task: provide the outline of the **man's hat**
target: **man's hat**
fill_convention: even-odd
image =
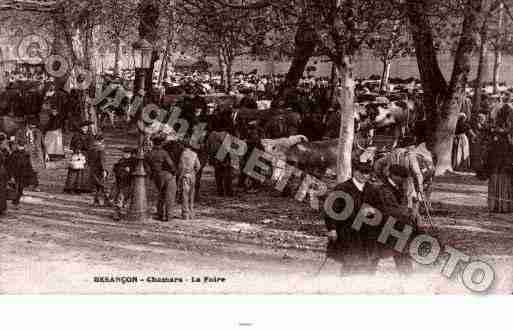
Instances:
[[[387,97],[379,96],[378,98],[377,96],[374,102],[375,103],[382,104],[386,104],[390,103],[390,101]]]
[[[368,161],[363,161],[359,158],[361,157],[353,157],[352,162],[353,171],[354,170],[364,173],[371,173],[373,170],[372,164],[370,160]]]
[[[391,165],[389,169],[389,175],[392,176],[397,176],[403,178],[407,178],[409,177],[409,173],[408,169],[403,166],[399,165]]]
[[[162,145],[166,139],[165,136],[161,135],[157,135],[153,137],[152,136],[152,141],[154,145]]]
[[[92,125],[93,123],[92,121],[85,120],[84,122],[83,120],[80,124],[80,127],[83,127]]]

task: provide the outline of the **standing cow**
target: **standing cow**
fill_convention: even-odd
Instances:
[[[432,183],[434,178],[435,168],[433,157],[424,144],[417,146],[412,146],[404,148],[399,148],[386,153],[379,154],[377,148],[373,147],[367,149],[360,157],[362,160],[369,160],[374,162],[374,170],[378,177],[383,180],[389,176],[389,170],[392,165],[399,165],[404,167],[409,170],[410,175],[407,181],[407,202],[409,208],[418,209],[420,200],[429,201]]]

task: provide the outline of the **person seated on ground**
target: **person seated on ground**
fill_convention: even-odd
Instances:
[[[363,204],[364,196],[367,191],[367,184],[371,178],[372,168],[370,163],[360,161],[358,157],[353,160],[353,176],[350,180],[338,185],[334,188],[334,192],[346,195],[352,203],[351,206],[347,198],[339,198],[333,202],[333,207],[329,209],[324,209],[321,216],[325,222],[327,228],[329,241],[327,247],[326,256],[342,264],[344,273],[355,273],[371,271],[372,261],[368,258],[369,250],[373,249],[374,242],[365,240],[365,230],[355,231],[351,227]],[[352,207],[352,213],[347,215],[347,219],[339,218],[338,214],[351,207]]]
[[[117,221],[121,219],[123,210],[126,209],[130,201],[132,194],[132,176],[134,172],[136,163],[136,149],[127,147],[123,148],[123,156],[113,167],[113,172],[115,180],[111,195],[111,199],[116,209],[116,213],[114,219]]]

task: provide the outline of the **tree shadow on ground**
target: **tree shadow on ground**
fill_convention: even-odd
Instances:
[[[434,182],[437,183],[444,183],[464,185],[470,185],[483,186],[487,184],[487,181],[481,180],[478,179],[475,174],[471,173],[464,173],[454,172],[439,177],[435,177]]]

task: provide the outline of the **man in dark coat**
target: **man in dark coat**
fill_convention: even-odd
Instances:
[[[248,175],[244,171],[246,164],[254,151],[256,149],[265,150],[261,144],[261,140],[257,121],[252,122],[248,123],[248,131],[246,141],[247,147],[247,151],[242,158],[240,166],[239,187],[244,190],[259,189],[260,187],[260,182],[253,178],[249,177],[250,184],[247,183]]]
[[[19,205],[24,189],[29,186],[37,185],[37,175],[33,169],[29,153],[25,149],[25,141],[20,140],[16,142],[16,150],[8,157],[7,164],[9,177],[14,179],[16,186],[16,198],[12,202],[15,206]]]
[[[105,158],[105,152],[104,141],[103,137],[100,135],[95,137],[95,141],[88,151],[87,161],[89,166],[89,175],[90,185],[94,190],[94,206],[100,206],[100,198],[103,198],[104,202],[104,205],[110,207],[111,203],[107,195],[105,187],[105,180],[107,177],[107,170]]]
[[[177,188],[176,183],[177,166],[173,161],[167,151],[162,148],[165,138],[161,136],[158,136],[153,139],[153,149],[147,156],[147,160],[151,173],[151,177],[155,184],[158,190],[158,195],[157,212],[158,220],[163,221],[169,221],[173,219],[173,209],[176,198],[176,192]]]
[[[13,85],[15,84],[11,82],[8,86],[4,96],[6,98],[8,107],[8,113],[6,114],[13,116],[19,113],[20,111],[21,106],[22,102],[21,94],[18,89]]]
[[[324,218],[328,232],[329,242],[327,248],[327,256],[343,264],[343,269],[344,273],[349,273],[368,272],[373,262],[369,257],[370,253],[369,249],[373,249],[373,242],[368,242],[366,236],[365,227],[358,231],[352,229],[351,227],[368,193],[368,182],[371,176],[372,170],[371,164],[361,163],[358,159],[353,162],[353,178],[335,187],[334,191],[338,193],[344,193],[353,200],[353,209],[351,214],[345,221],[338,221],[330,216],[326,209],[323,212],[322,217]],[[339,198],[333,202],[332,210],[337,213],[342,212],[345,208],[350,206],[346,204],[347,199]]]
[[[210,163],[214,168],[215,177],[217,192],[218,196],[225,197],[233,197],[233,188],[232,184],[233,176],[233,171],[230,154],[227,154],[224,160],[220,160],[217,158],[217,154],[222,145],[224,140],[228,134],[227,132],[211,132],[207,140],[207,147]]]
[[[8,176],[8,172],[6,167],[7,153],[2,150],[0,150],[0,215],[4,214],[7,209],[7,190]]]
[[[398,165],[392,165],[389,170],[389,176],[385,179],[383,184],[375,187],[375,192],[367,194],[365,202],[381,212],[383,217],[381,225],[368,229],[368,239],[377,242],[379,236],[385,224],[390,217],[395,218],[398,222],[395,227],[398,230],[402,230],[405,225],[410,225],[414,230],[414,235],[417,230],[417,224],[421,219],[420,215],[415,211],[407,207],[407,198],[406,193],[409,171],[405,167]],[[393,250],[394,239],[389,239],[386,246],[380,245],[376,245],[377,251],[375,251],[374,262],[373,268],[376,269],[379,259],[385,255],[385,252],[391,252],[393,256],[398,270],[402,273],[409,274],[412,270],[412,263],[407,253],[400,253]]]

